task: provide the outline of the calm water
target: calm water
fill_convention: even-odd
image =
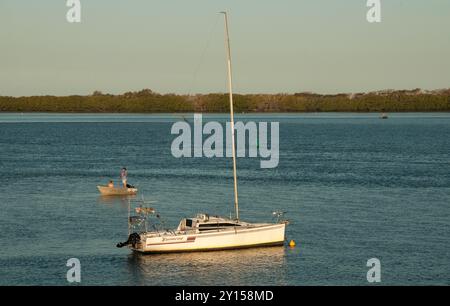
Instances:
[[[75,257],[81,260],[82,285],[299,285],[366,284],[367,260],[373,257],[380,258],[382,267],[382,284],[450,284],[450,114],[392,114],[388,120],[379,120],[377,114],[286,114],[240,115],[239,120],[280,121],[280,163],[277,169],[259,169],[259,158],[238,158],[241,216],[245,220],[271,220],[272,210],[285,210],[291,222],[287,229],[287,239],[296,239],[297,248],[282,247],[203,253],[140,256],[114,246],[127,238],[127,200],[100,198],[95,186],[112,178],[117,181],[120,167],[128,166],[130,182],[137,185],[147,200],[156,200],[155,206],[171,227],[176,227],[180,218],[203,212],[228,216],[233,207],[231,160],[223,158],[175,159],[171,154],[171,124],[182,119],[180,115],[120,115],[0,114],[0,284],[47,285],[66,285],[67,259]],[[225,121],[226,115],[208,115],[209,119]],[[192,114],[185,118],[192,122]]]

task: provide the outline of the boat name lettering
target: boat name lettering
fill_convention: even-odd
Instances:
[[[178,241],[183,240],[183,237],[176,237],[172,238],[164,238],[162,239],[163,243],[165,241],[175,241],[173,240]]]

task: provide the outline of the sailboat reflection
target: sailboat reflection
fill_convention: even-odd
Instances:
[[[174,253],[164,254],[146,255],[135,252],[128,257],[129,270],[134,280],[140,285],[286,285],[287,273],[285,248],[281,246],[275,247],[265,247],[250,249],[203,252]]]

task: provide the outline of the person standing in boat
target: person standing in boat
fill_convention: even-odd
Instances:
[[[120,175],[121,181],[122,179],[123,187],[126,188],[127,188],[127,170],[124,166],[121,170]]]

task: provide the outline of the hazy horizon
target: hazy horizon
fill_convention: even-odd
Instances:
[[[241,94],[268,94],[306,92],[326,94],[368,92],[390,89],[398,90],[418,88],[432,90],[450,87],[450,1],[438,0],[423,1],[417,0],[382,1],[382,22],[374,25],[366,21],[366,0],[332,1],[305,1],[285,0],[276,2],[259,0],[237,1],[195,1],[169,0],[164,2],[137,0],[130,3],[119,1],[82,1],[82,23],[68,23],[66,1],[47,1],[1,0],[0,5],[0,96],[88,95],[97,90],[107,94],[119,94],[148,88],[158,93],[193,94],[226,93],[226,73],[223,20],[218,11],[227,10],[230,15],[230,30],[233,65],[234,91]]]
[[[445,88],[432,88],[428,89],[422,88],[402,88],[394,89],[390,88],[367,91],[353,92],[337,92],[333,93],[313,92],[309,91],[287,92],[267,92],[263,93],[253,92],[245,92],[245,93],[233,91],[233,95],[281,95],[285,94],[289,95],[300,94],[312,94],[323,95],[352,94],[366,94],[378,92],[388,91],[392,90],[393,91],[409,91],[419,89],[430,92],[444,90],[450,90],[450,86]],[[17,98],[23,97],[42,96],[54,96],[58,97],[79,96],[87,96],[92,95],[96,92],[99,92],[103,95],[122,95],[131,92],[135,93],[144,90],[150,89],[154,94],[168,95],[173,94],[181,96],[194,96],[198,95],[221,94],[229,94],[225,91],[219,92],[186,93],[164,92],[159,92],[155,91],[150,88],[143,88],[141,89],[124,91],[124,92],[111,93],[100,90],[94,90],[93,92],[80,94],[64,94],[60,95],[48,94],[22,95],[10,96]],[[1,95],[0,93],[0,97],[7,97],[7,95]]]

